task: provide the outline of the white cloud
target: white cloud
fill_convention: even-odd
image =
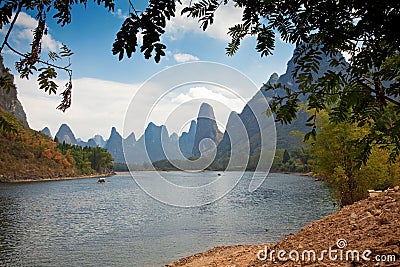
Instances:
[[[348,63],[352,63],[351,62],[353,56],[357,56],[360,51],[361,51],[363,46],[363,42],[361,41],[354,43],[355,47],[353,51],[341,51],[342,54],[345,59]]]
[[[227,91],[215,86],[198,86],[196,87],[192,87],[186,92],[181,93],[173,99],[173,102],[180,104],[195,99],[206,99],[216,101],[225,105],[229,106],[232,111],[240,112],[244,105],[246,103],[235,95]]]
[[[180,134],[184,131],[187,131],[191,120],[196,120],[201,103],[209,103],[213,108],[218,127],[222,131],[224,130],[229,116],[232,111],[241,112],[248,99],[243,99],[236,97],[238,96],[222,87],[208,84],[208,85],[191,86],[187,87],[184,86],[178,89],[171,91],[165,95],[153,106],[151,114],[149,114],[149,121],[152,121],[159,125],[163,124],[167,126],[169,133],[175,132]]]
[[[351,57],[350,53],[343,51],[342,50],[342,54],[345,59],[347,62],[351,62],[351,61],[352,55]]]
[[[58,50],[62,45],[62,43],[53,39],[50,34],[46,34],[48,35],[43,36],[42,42],[42,46],[45,50],[54,51]]]
[[[24,43],[28,44],[32,42],[33,36],[33,31],[37,26],[37,20],[32,17],[24,12],[20,12],[15,25],[16,27],[12,30],[14,31],[12,35],[15,42],[20,43]],[[49,32],[48,34],[43,36],[42,43],[42,49],[49,51],[56,51],[62,44],[58,41],[53,38]],[[13,17],[15,14],[13,12]]]
[[[107,138],[109,137],[111,127],[115,126],[122,135],[123,122],[126,110],[133,95],[139,86],[139,84],[127,84],[91,78],[84,78],[73,80],[72,105],[65,113],[56,109],[61,100],[59,95],[50,95],[39,89],[34,75],[30,80],[22,80],[18,77],[14,77],[18,90],[20,99],[27,115],[29,124],[33,129],[40,130],[46,126],[50,128],[53,135],[58,131],[59,126],[63,123],[67,123],[71,128],[76,136],[86,140],[92,137],[96,134],[100,134]],[[60,85],[59,92],[62,92],[65,81],[56,81]]]
[[[200,59],[196,56],[189,54],[185,54],[177,53],[179,54],[174,54],[173,56],[176,62],[181,63],[191,61],[196,61]]]
[[[121,11],[123,10],[119,8],[118,8],[116,12],[113,12],[113,16],[114,15],[121,19],[125,20],[125,19],[129,17]]]
[[[36,27],[37,25],[37,20],[32,17],[26,13],[24,12],[20,12],[20,13],[15,24],[15,25],[20,26],[24,28],[30,28],[32,29]],[[15,16],[15,13],[13,13],[13,16]]]
[[[182,38],[184,34],[192,32],[192,33],[203,34],[214,39],[225,41],[225,42],[231,40],[228,34],[228,29],[236,24],[241,22],[242,13],[242,9],[235,7],[231,1],[226,5],[221,5],[216,12],[215,15],[214,23],[211,25],[204,31],[200,28],[200,24],[197,19],[189,18],[185,15],[187,14],[180,15],[184,7],[188,6],[190,1],[188,0],[183,0],[181,5],[178,4],[176,10],[176,16],[167,22],[166,31],[166,35],[170,40],[174,40]]]

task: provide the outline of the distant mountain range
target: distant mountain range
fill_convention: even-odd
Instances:
[[[120,134],[115,127],[112,127],[109,138],[105,140],[102,136],[97,135],[85,142],[76,138],[70,127],[66,124],[62,124],[55,136],[58,141],[74,145],[85,146],[98,146],[106,148],[114,158],[114,162],[122,163],[125,162],[124,150],[123,146],[125,146],[126,154],[129,163],[140,164],[162,160],[167,158],[172,159],[185,159],[191,156],[195,140],[195,135],[197,128],[196,121],[191,121],[189,131],[182,133],[181,137],[174,133],[169,135],[166,127],[162,125],[158,126],[153,123],[149,123],[143,135],[137,141],[133,132],[125,140]],[[47,135],[51,136],[49,129],[46,126],[41,132]],[[205,128],[203,128],[203,132],[207,134]],[[214,134],[215,128],[210,132]]]
[[[184,132],[179,136],[175,133],[169,134],[167,128],[163,125],[158,126],[153,123],[149,123],[143,134],[138,140],[132,132],[128,137],[124,139],[114,126],[112,127],[110,135],[105,141],[102,136],[97,135],[85,142],[76,137],[70,127],[66,124],[62,124],[54,137],[59,141],[74,145],[87,146],[96,146],[105,147],[113,157],[115,163],[125,163],[143,165],[141,164],[158,161],[166,159],[175,160],[185,160],[191,157],[198,157],[203,153],[217,148],[217,159],[222,160],[231,156],[231,137],[235,140],[236,153],[244,153],[246,147],[245,143],[248,139],[250,156],[257,155],[261,152],[261,134],[271,135],[275,133],[270,119],[262,113],[266,111],[266,100],[264,95],[260,92],[251,99],[240,114],[233,111],[228,120],[225,133],[222,133],[218,128],[215,120],[213,108],[208,103],[203,103],[200,107],[197,120],[192,120],[188,132]],[[305,132],[305,126],[300,123],[292,125],[299,127],[283,126],[277,125],[278,131],[278,136],[277,141],[282,145],[277,147],[288,149],[295,147],[297,144],[291,140],[297,138],[297,142],[301,145],[301,141],[299,137],[290,136],[290,130],[299,130]],[[49,129],[46,127],[41,132],[47,135],[51,136]],[[229,136],[228,132],[235,134],[242,133],[240,137]],[[240,125],[244,126],[242,132],[240,132]],[[268,148],[271,150],[275,149],[275,143],[274,146]]]
[[[301,146],[302,142],[301,138],[295,135],[291,134],[292,131],[297,131],[302,133],[306,133],[310,131],[309,127],[305,126],[308,116],[304,111],[299,111],[297,115],[297,119],[288,125],[276,123],[277,139],[277,148],[282,148],[290,150],[297,147]],[[288,62],[286,72],[280,76],[276,73],[272,74],[267,84],[280,84],[284,85],[294,91],[296,91],[298,87],[298,83],[293,79],[292,74],[296,67],[293,56]],[[318,74],[313,75],[316,79],[320,77],[329,70],[336,73],[346,70],[343,66],[339,65],[335,67],[329,65],[329,60],[321,54],[320,64]],[[284,89],[279,89],[274,92],[270,91],[262,90],[262,92],[267,98],[271,98],[275,95],[285,95]],[[339,54],[335,56],[337,60],[343,59],[343,55]],[[304,102],[306,101],[305,97],[300,96],[300,100]]]
[[[274,92],[266,91],[263,86],[245,106],[241,113],[232,112],[228,120],[224,134],[219,130],[216,123],[213,109],[209,104],[203,103],[200,107],[197,119],[192,121],[188,132],[183,132],[180,137],[175,133],[169,134],[167,128],[163,125],[158,126],[153,123],[149,123],[144,133],[138,140],[133,132],[125,139],[120,135],[115,127],[112,128],[109,138],[105,140],[102,136],[97,135],[85,142],[77,138],[67,124],[62,124],[55,136],[61,142],[83,146],[99,146],[107,149],[118,163],[141,164],[167,159],[174,160],[185,160],[191,157],[199,157],[202,153],[216,149],[216,159],[222,167],[231,156],[232,152],[236,154],[250,153],[250,157],[259,158],[263,149],[270,151],[275,150],[275,144],[260,144],[263,136],[271,139],[275,131],[272,127],[271,119],[264,114],[267,108],[266,99],[270,98],[275,94],[281,94],[279,90]],[[291,134],[293,130],[304,134],[310,130],[305,126],[307,115],[304,111],[299,111],[297,120],[289,125],[276,124],[277,148],[292,150],[301,146],[303,142],[299,136]],[[294,59],[288,62],[286,72],[280,76],[276,73],[272,74],[268,82],[270,84],[280,83],[296,91],[298,85],[292,78],[292,73],[295,67]],[[329,66],[326,58],[321,59],[320,74],[325,73],[328,69],[334,71],[340,71],[339,67],[333,68]],[[51,136],[49,129],[46,127],[41,131],[45,134]],[[241,132],[241,136],[235,137],[239,132]],[[235,143],[231,145],[233,139]]]

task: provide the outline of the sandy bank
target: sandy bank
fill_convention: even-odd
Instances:
[[[216,247],[208,251],[181,259],[166,266],[297,266],[400,266],[400,192],[397,186],[395,191],[389,192],[357,202],[306,226],[296,234],[287,236],[277,244],[245,245]],[[277,253],[281,250],[286,253],[278,260]],[[296,251],[291,254],[294,261],[289,259],[290,251]],[[267,250],[267,258],[263,252],[259,252]],[[315,251],[316,259],[310,251]],[[330,249],[331,255],[327,255]],[[298,258],[296,252],[300,254]],[[262,260],[258,259],[259,255]]]

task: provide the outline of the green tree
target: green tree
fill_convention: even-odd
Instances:
[[[310,149],[312,170],[318,175],[323,177],[327,184],[331,186],[334,192],[335,197],[342,206],[350,204],[368,196],[367,189],[385,189],[400,184],[400,173],[396,170],[400,169],[400,164],[398,157],[396,162],[388,162],[390,155],[388,151],[382,149],[377,145],[373,146],[369,158],[364,165],[359,164],[361,159],[357,156],[363,148],[359,146],[357,140],[362,139],[369,134],[372,128],[368,126],[358,127],[356,124],[347,122],[337,123],[329,122],[329,115],[325,112],[320,112],[317,116],[317,126],[318,134]]]
[[[109,173],[113,168],[113,159],[110,153],[109,154],[105,148],[97,147],[85,147],[84,151],[85,150],[88,154],[88,158],[91,163],[91,167],[98,173]]]
[[[8,114],[5,114],[1,113],[0,116],[0,133],[5,132],[16,134],[17,132],[16,126],[14,124],[10,118],[12,116]]]
[[[304,147],[294,149],[291,153],[292,157],[298,160],[303,166],[307,167],[307,165],[309,161],[311,158],[309,151],[309,150],[308,146],[302,146]]]
[[[89,147],[87,146],[83,148],[77,145],[71,145],[64,142],[62,144],[60,143],[57,144],[57,148],[62,154],[66,155],[70,155],[73,157],[74,165],[75,169],[81,174],[87,175],[97,173],[103,174],[104,173],[110,173],[113,168],[113,159],[111,155],[105,148],[97,147]]]
[[[284,163],[284,164],[288,162],[290,160],[290,156],[288,151],[285,149],[283,155],[282,163]]]

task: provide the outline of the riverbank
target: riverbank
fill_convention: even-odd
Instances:
[[[271,173],[289,174],[297,175],[302,176],[306,176],[313,177],[314,175],[314,173],[312,172],[297,172],[281,171],[272,172],[274,171],[270,172]]]
[[[18,183],[39,182],[58,181],[69,180],[82,179],[93,178],[97,178],[110,177],[116,175],[116,173],[110,173],[108,174],[101,174],[85,175],[77,176],[55,177],[39,178],[41,177],[35,178],[29,178],[13,179],[1,178],[0,176],[0,183]]]
[[[383,193],[378,196],[368,198],[353,204],[306,226],[300,230],[297,234],[289,235],[279,242],[274,244],[224,246],[214,248],[208,251],[181,259],[165,266],[279,266],[400,266],[400,190],[397,186],[393,191]],[[278,251],[285,252],[280,261],[277,256]],[[289,253],[295,260],[289,260]],[[317,254],[314,260],[312,252]],[[331,255],[327,254],[330,249]]]

